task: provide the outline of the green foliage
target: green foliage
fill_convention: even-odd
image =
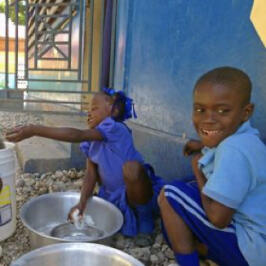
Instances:
[[[24,2],[19,1],[18,4],[18,24],[21,25],[25,25],[25,7]],[[9,17],[11,20],[11,21],[15,23],[16,17],[15,10],[15,6],[13,5],[9,7]],[[5,13],[5,2],[0,2],[0,13]]]

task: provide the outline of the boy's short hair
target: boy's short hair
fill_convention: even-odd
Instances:
[[[229,87],[232,88],[238,89],[241,94],[243,97],[243,104],[248,104],[250,101],[252,88],[252,84],[250,79],[248,75],[243,71],[239,69],[232,67],[224,66],[226,67],[222,67],[216,68],[202,75],[197,81],[195,85],[194,90],[199,85],[205,82],[208,82],[217,84],[221,84]]]

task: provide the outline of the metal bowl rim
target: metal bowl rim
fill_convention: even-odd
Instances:
[[[42,237],[44,237],[53,240],[64,242],[74,243],[73,241],[65,239],[63,239],[44,234],[34,229],[26,222],[25,215],[26,209],[28,209],[29,205],[36,201],[37,199],[54,197],[57,195],[63,194],[69,196],[78,196],[81,194],[78,192],[54,192],[52,193],[47,193],[31,199],[29,200],[24,204],[22,206],[20,210],[20,218],[23,224],[27,229],[36,234]],[[91,198],[96,201],[103,202],[108,205],[116,212],[119,217],[120,215],[121,224],[114,229],[112,232],[105,235],[94,240],[91,240],[91,242],[95,241],[99,241],[106,238],[110,237],[118,232],[121,228],[123,224],[124,220],[123,216],[120,210],[113,204],[97,196],[92,196]],[[80,240],[80,242],[84,242],[85,243],[89,241],[83,240],[85,241]]]
[[[108,254],[114,254],[119,255],[123,258],[135,264],[135,266],[144,266],[144,264],[135,258],[131,255],[126,253],[126,252],[116,249],[115,248],[103,245],[94,243],[85,243],[74,242],[70,243],[59,243],[41,247],[24,254],[16,260],[17,261],[12,262],[10,266],[13,266],[20,265],[20,263],[28,257],[33,256],[36,254],[34,253],[43,252],[48,253],[51,251],[60,251],[65,249],[66,248],[77,247],[80,251],[83,250],[87,251],[87,250],[91,248],[91,249],[96,248],[101,251],[108,251]]]
[[[5,147],[4,149],[1,149],[1,152],[6,152],[8,150],[12,150],[13,149],[14,150],[16,146],[14,143],[6,141],[4,141]]]

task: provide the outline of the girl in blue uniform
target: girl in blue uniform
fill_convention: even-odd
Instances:
[[[163,185],[163,180],[155,175],[152,166],[145,164],[141,155],[134,146],[131,130],[122,122],[132,117],[132,111],[134,112],[132,100],[121,91],[116,92],[112,89],[104,89],[104,91],[95,95],[92,100],[90,113],[88,119],[89,129],[83,130],[72,128],[59,128],[34,125],[25,126],[14,129],[7,133],[6,138],[10,141],[19,141],[34,136],[44,137],[62,141],[73,142],[81,142],[80,148],[85,154],[87,158],[87,163],[86,171],[81,191],[81,195],[79,203],[71,209],[69,216],[78,208],[80,216],[84,212],[88,198],[92,195],[97,181],[100,186],[98,196],[116,205],[122,211],[124,218],[124,222],[121,232],[125,235],[130,236],[134,236],[139,233],[151,233],[154,228],[153,216],[154,212],[158,211],[157,200],[158,193]]]

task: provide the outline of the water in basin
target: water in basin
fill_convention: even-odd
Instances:
[[[93,226],[89,226],[87,225],[82,229],[78,229],[71,223],[70,222],[66,223],[60,224],[54,227],[50,232],[51,236],[70,241],[91,241],[100,238],[104,236],[104,231]]]

